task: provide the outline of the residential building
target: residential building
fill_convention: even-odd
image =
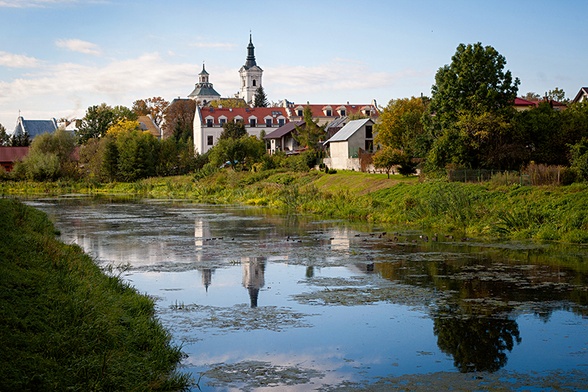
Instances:
[[[20,136],[26,133],[28,134],[30,139],[33,140],[37,136],[44,133],[51,133],[55,132],[58,128],[57,122],[55,118],[48,120],[26,120],[21,116],[19,116],[15,127],[12,133],[8,134],[11,136]]]
[[[263,137],[268,145],[268,151],[270,154],[274,154],[279,151],[283,151],[289,154],[297,153],[300,147],[294,136],[297,131],[297,129],[305,126],[305,121],[299,121],[297,122],[289,122]]]
[[[14,164],[18,161],[22,161],[27,154],[30,147],[16,147],[0,146],[0,165],[4,170],[8,172],[12,171]]]
[[[288,122],[288,118],[285,108],[276,107],[270,108],[221,108],[203,107],[197,106],[193,125],[195,153],[205,153],[216,144],[223,130],[223,123],[242,121],[248,134],[254,136],[259,137],[263,134],[267,135]]]
[[[374,120],[369,118],[350,121],[333,136],[323,144],[329,148],[329,157],[324,159],[323,161],[327,167],[340,170],[362,170],[362,164],[361,159],[362,153],[369,153],[373,152],[374,146]]]
[[[588,87],[582,87],[579,91],[575,97],[572,102],[574,103],[581,102],[588,100]]]
[[[347,117],[356,115],[368,117],[375,120],[380,115],[374,100],[371,104],[308,104],[296,104],[285,100],[283,104],[286,107],[290,121],[294,122],[304,120],[303,113],[305,108],[309,107],[311,111],[313,120],[319,125],[325,125],[330,123],[334,120],[343,117]]]

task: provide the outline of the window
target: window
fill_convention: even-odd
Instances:
[[[207,120],[206,118],[206,126],[209,127],[213,127],[213,119],[208,118]]]
[[[266,127],[272,127],[272,120],[271,118],[267,118],[266,117],[265,122]]]
[[[235,117],[234,122],[235,123],[243,122],[243,118],[241,117]]]
[[[365,138],[368,139],[373,139],[373,135],[372,126],[370,125],[366,125],[365,130]]]
[[[297,111],[297,115],[299,116],[303,116],[303,111],[302,109],[298,109]]]
[[[211,135],[207,136],[207,144],[208,146],[212,146],[213,144],[213,137],[214,136]]]
[[[327,117],[331,117],[332,115],[332,111],[331,109],[327,109],[325,112],[325,114]]]
[[[253,87],[257,86],[256,85],[256,81],[254,78],[252,82]]]
[[[371,111],[368,109],[367,108],[364,112],[366,116],[370,116],[371,115]]]
[[[341,109],[340,111],[340,115],[342,116],[346,116],[346,111],[345,109]]]
[[[222,126],[226,123],[226,119],[224,118],[220,118],[219,120],[219,124]]]
[[[373,140],[366,140],[365,143],[365,151],[370,152],[374,151],[373,150]]]
[[[254,118],[250,118],[249,121],[249,126],[252,127],[256,127],[256,119]]]
[[[278,120],[278,124],[280,127],[284,125],[285,123],[285,122],[284,118],[279,118]]]

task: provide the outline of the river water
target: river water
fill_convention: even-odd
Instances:
[[[482,243],[429,233],[394,231],[336,221],[321,221],[295,216],[276,216],[255,208],[197,205],[179,201],[131,201],[66,198],[31,201],[27,203],[48,213],[58,229],[64,242],[78,244],[104,268],[109,267],[141,292],[156,298],[157,315],[186,354],[180,371],[190,372],[195,380],[194,391],[265,390],[306,391],[422,389],[483,390],[497,388],[516,390],[582,390],[588,386],[588,250],[582,247],[527,243]]]

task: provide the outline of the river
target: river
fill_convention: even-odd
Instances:
[[[195,381],[194,391],[266,390],[295,391],[390,390],[396,388],[410,390],[449,389],[460,390],[501,388],[515,390],[582,389],[588,386],[588,251],[585,247],[530,243],[487,243],[413,231],[392,231],[378,227],[335,221],[273,215],[257,208],[199,205],[181,201],[144,200],[140,201],[100,200],[73,197],[27,201],[48,214],[60,231],[63,242],[78,244],[100,264],[156,300],[157,316],[186,354],[180,370],[191,373]]]

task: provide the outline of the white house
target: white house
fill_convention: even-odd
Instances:
[[[262,132],[267,135],[288,122],[287,114],[284,108],[277,107],[263,108],[223,108],[201,107],[197,106],[193,125],[195,153],[205,153],[216,144],[223,130],[223,124],[230,122],[243,122],[248,134],[253,136],[260,137]]]
[[[340,170],[361,170],[360,156],[361,152],[373,153],[374,143],[374,135],[373,128],[375,123],[371,118],[350,121],[334,135],[323,144],[329,148],[329,157],[324,159],[323,161],[327,167]]]

